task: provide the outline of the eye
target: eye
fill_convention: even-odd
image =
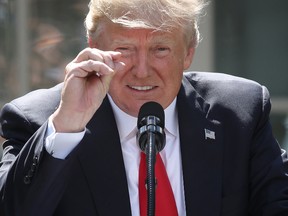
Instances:
[[[128,47],[118,47],[116,50],[120,51],[123,50],[128,50]]]
[[[127,47],[119,47],[114,50],[120,52],[123,54],[127,54],[129,52],[129,48]]]
[[[167,47],[158,47],[157,50],[161,52],[169,50]]]
[[[161,58],[167,56],[170,52],[170,48],[165,46],[158,46],[160,47],[156,47],[154,50],[154,52],[156,56],[157,57]]]
[[[129,57],[132,53],[133,51],[134,50],[129,47],[123,46],[119,46],[121,47],[118,47],[114,50],[119,52],[122,53],[122,57]]]

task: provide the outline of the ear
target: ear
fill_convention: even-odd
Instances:
[[[195,51],[195,48],[191,46],[192,47],[188,47],[187,53],[184,59],[184,70],[188,69],[192,63]]]

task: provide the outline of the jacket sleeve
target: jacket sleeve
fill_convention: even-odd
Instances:
[[[281,151],[277,142],[272,133],[272,129],[269,120],[269,115],[271,107],[268,90],[264,87],[263,88],[262,106],[261,109],[262,114],[254,133],[250,151],[250,203],[249,213],[255,216],[281,216],[288,215],[288,164],[287,155],[284,150]]]
[[[40,125],[32,124],[28,117],[24,116],[24,111],[19,109],[16,104],[11,103],[4,106],[0,114],[0,133],[6,140],[3,144],[3,155],[0,170],[0,215],[7,215],[11,216],[22,215],[51,215],[55,208],[65,188],[65,180],[69,169],[66,169],[70,160],[61,160],[53,158],[47,153],[43,147],[47,121]]]

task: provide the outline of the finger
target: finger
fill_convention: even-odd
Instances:
[[[87,60],[89,61],[84,61],[77,63],[73,63],[73,62],[67,65],[66,70],[67,75],[68,77],[72,75],[74,76],[81,77],[86,77],[92,75],[98,75],[98,76],[111,74],[114,73],[114,70],[104,63],[102,62],[91,60]]]
[[[121,54],[120,52],[108,51],[104,51],[94,48],[87,48],[83,50],[82,50],[74,60],[74,62],[78,62],[85,61],[90,59],[92,60],[99,61],[103,62],[107,64],[112,68],[113,68],[113,61],[121,56]]]
[[[123,54],[119,52],[109,51],[105,51],[104,53],[104,50],[102,54],[103,60],[103,62],[109,66],[110,68],[115,69],[115,63],[119,61],[119,60],[122,55]]]
[[[124,64],[126,63],[122,62],[118,61],[120,62],[114,62],[114,72],[120,72],[124,70],[126,65]]]
[[[100,80],[101,79],[103,84],[105,88],[105,90],[106,94],[109,90],[109,88],[112,78],[114,77],[115,73],[110,74],[105,76],[100,76]]]
[[[106,64],[112,69],[117,69],[116,71],[120,70],[119,69],[119,59],[120,59],[122,55],[120,52],[110,51],[104,51],[94,48],[87,48],[82,51],[79,54],[73,61],[74,62],[79,62],[90,60],[90,59],[93,60],[102,62]],[[120,63],[121,69],[123,64],[124,63]],[[97,74],[99,75],[99,70]],[[116,67],[115,65],[116,62]]]

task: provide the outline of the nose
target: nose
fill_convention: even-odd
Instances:
[[[137,77],[140,78],[145,78],[149,76],[150,74],[150,69],[148,56],[146,52],[144,51],[140,51],[142,52],[138,52],[134,57],[132,73]]]

